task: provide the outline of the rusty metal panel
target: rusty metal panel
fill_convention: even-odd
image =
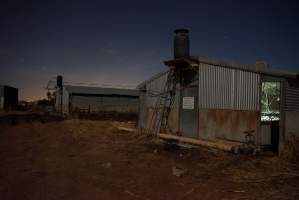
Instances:
[[[204,109],[199,111],[199,116],[198,121],[199,127],[199,138],[204,139],[208,139],[212,140],[217,139],[223,139],[242,142],[245,141],[245,136],[244,131],[254,130],[254,135],[256,136],[258,128],[260,117],[259,111],[238,111],[234,110],[214,109]]]
[[[227,68],[219,66],[212,65],[201,63],[199,66],[199,108],[210,109],[226,109],[237,110],[258,111],[260,107],[259,104],[259,93],[260,75],[255,73],[234,69]]]
[[[294,85],[287,84],[286,87],[286,98],[285,107],[286,111],[299,111],[299,87],[297,87]]]

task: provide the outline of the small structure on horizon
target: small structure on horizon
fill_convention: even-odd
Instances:
[[[7,85],[0,85],[0,110],[15,110],[17,108],[18,102],[18,89]]]

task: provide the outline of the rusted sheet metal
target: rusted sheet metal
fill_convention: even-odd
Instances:
[[[244,141],[245,137],[244,131],[254,130],[254,134],[257,135],[258,126],[260,115],[258,111],[244,111],[222,110],[210,109],[208,110],[199,110],[199,138],[204,139],[223,139],[236,141],[240,141],[240,142]]]
[[[227,109],[236,110],[257,111],[260,109],[259,102],[259,95],[260,75],[255,73],[249,72],[233,69],[226,68],[219,66],[212,65],[200,63],[199,68],[199,108],[208,109]]]

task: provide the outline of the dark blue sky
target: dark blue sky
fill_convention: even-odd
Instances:
[[[297,60],[299,56],[299,2],[286,0],[232,1],[228,0],[188,1],[163,0],[157,1],[113,1],[91,1],[85,0],[81,1],[69,0],[33,1],[29,0],[19,1],[0,1],[0,84],[9,84],[20,88],[20,99],[37,99],[45,96],[45,86],[48,80],[61,73],[66,81],[91,83],[136,85],[152,75],[164,69],[162,61],[172,58],[172,52],[173,30],[177,28],[190,28],[191,48],[191,55],[201,55],[221,60],[236,61],[243,63],[254,63],[256,59],[265,59],[274,67],[288,70],[299,71]]]

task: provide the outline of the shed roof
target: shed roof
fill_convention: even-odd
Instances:
[[[165,65],[171,66],[183,64],[188,64],[191,66],[197,65],[197,67],[199,63],[203,63],[217,66],[230,68],[235,69],[257,73],[265,75],[280,77],[282,77],[290,79],[299,79],[299,73],[297,72],[293,72],[265,67],[261,67],[256,64],[242,64],[235,62],[233,62],[221,61],[201,56],[193,56],[189,59],[184,58],[178,59],[174,59],[163,62],[165,63]],[[139,84],[136,88],[139,89],[148,83],[166,74],[169,70],[164,70]]]
[[[283,70],[273,68],[269,67],[261,67],[256,64],[242,64],[235,62],[229,62],[216,60],[200,56],[196,57],[192,57],[192,60],[196,60],[197,61],[200,63],[204,63],[219,66],[224,67],[237,69],[241,70],[248,71],[261,74],[272,76],[282,77],[294,79],[298,79],[299,78],[299,74],[298,72],[294,72]]]
[[[199,63],[203,63],[221,67],[231,68],[234,69],[246,71],[262,74],[271,76],[282,77],[293,79],[298,79],[299,77],[299,73],[297,72],[293,72],[282,70],[271,68],[270,67],[266,65],[260,66],[258,63],[254,64],[241,64],[236,62],[218,61],[220,60],[211,59],[206,57],[198,56],[197,57],[193,56],[194,57],[188,58],[187,58],[174,59],[163,62],[168,66],[175,66],[188,65],[193,67],[198,66]],[[262,63],[266,63],[263,60]]]
[[[113,95],[118,95],[135,96],[139,96],[139,94],[138,90],[134,89],[127,89],[113,88],[95,87],[79,86],[67,85],[63,85],[70,94],[74,93],[87,94],[94,94]]]

